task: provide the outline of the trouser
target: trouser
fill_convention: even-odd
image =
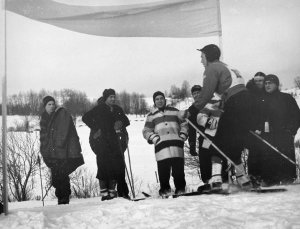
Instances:
[[[122,169],[118,175],[117,180],[117,189],[118,195],[119,197],[128,196],[129,192],[125,177],[125,169],[126,168]]]
[[[100,191],[101,195],[107,195],[108,192],[114,192],[115,190],[116,184],[116,180],[99,180],[100,187]]]
[[[59,171],[52,169],[51,168],[52,178],[52,184],[55,189],[55,194],[58,199],[62,199],[67,198],[71,195],[70,183],[70,179],[68,175],[63,173],[59,173]]]
[[[178,157],[174,158],[170,158],[162,160],[157,162],[158,168],[158,172],[160,184],[160,192],[163,192],[171,189],[169,182],[171,173],[172,171],[172,176],[174,180],[174,184],[177,191],[181,190],[185,190],[186,183],[185,179],[184,168],[184,158],[181,158]]]

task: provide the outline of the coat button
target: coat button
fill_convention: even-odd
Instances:
[[[165,125],[168,125],[168,123],[165,123]]]

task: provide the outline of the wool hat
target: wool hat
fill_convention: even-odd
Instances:
[[[201,91],[202,89],[203,88],[199,85],[194,85],[191,89],[191,93],[195,92],[196,91]]]
[[[200,51],[204,53],[206,58],[208,62],[212,62],[216,60],[220,60],[219,59],[221,55],[221,52],[218,46],[214,44],[210,44],[206,46],[205,45],[202,49],[198,49],[196,50]]]
[[[105,89],[103,92],[103,96],[101,97],[103,97],[103,101],[105,102],[109,96],[114,95],[116,95],[115,90],[110,88],[109,89]]]
[[[269,81],[275,83],[278,87],[279,85],[279,79],[276,75],[272,74],[268,74],[270,75],[266,75],[265,78],[265,82]]]
[[[51,96],[45,96],[42,101],[43,103],[44,108],[46,106],[48,102],[52,101],[55,102],[55,99]]]
[[[155,104],[155,98],[160,95],[164,97],[165,98],[164,92],[163,94],[161,91],[156,91],[153,95],[153,101]]]

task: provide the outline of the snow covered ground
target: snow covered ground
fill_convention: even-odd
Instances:
[[[137,202],[130,201],[120,198],[107,201],[101,202],[100,198],[82,199],[72,199],[69,205],[61,206],[56,205],[56,201],[47,201],[44,208],[39,201],[30,201],[11,204],[9,215],[0,215],[0,228],[77,228],[99,228],[103,229],[114,228],[130,229],[137,228],[184,228],[188,229],[197,228],[247,228],[251,229],[256,228],[300,228],[300,185],[294,185],[292,186],[285,186],[288,190],[287,192],[263,194],[245,193],[238,193],[227,196],[219,195],[208,195],[162,199],[149,199]]]
[[[300,228],[300,185],[286,186],[289,191],[281,193],[258,194],[250,193],[238,193],[227,196],[215,195],[208,195],[188,197],[182,197],[174,199],[149,199],[137,202],[133,202],[123,199],[118,199],[102,202],[99,197],[87,199],[71,199],[70,205],[58,206],[56,200],[47,199],[43,208],[41,201],[14,202],[9,204],[9,212],[8,216],[0,215],[0,228],[296,228]],[[141,190],[146,191],[148,186],[157,185],[155,174],[156,166],[153,145],[149,145],[143,138],[141,133],[146,117],[129,116],[131,124],[128,128],[130,138],[129,145],[133,173],[135,178],[142,182]],[[85,163],[82,167],[86,167],[90,172],[95,174],[97,170],[95,156],[91,150],[88,142],[89,130],[78,118],[76,126],[80,137]],[[198,177],[187,175],[188,188],[192,190],[201,183]],[[14,127],[25,118],[20,116],[8,116],[8,127]],[[29,120],[35,128],[39,120],[35,119]],[[189,105],[189,101],[180,105],[180,109],[184,109]],[[298,140],[300,135],[298,130]]]

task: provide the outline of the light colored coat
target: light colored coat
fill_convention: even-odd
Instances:
[[[143,135],[150,145],[153,143],[153,139],[157,138],[159,135],[160,140],[155,143],[155,152],[156,160],[159,161],[169,158],[179,157],[183,158],[184,156],[183,146],[188,134],[188,124],[183,120],[179,110],[175,108],[171,107],[164,107],[166,108],[162,111],[156,108],[148,114],[143,131]]]

